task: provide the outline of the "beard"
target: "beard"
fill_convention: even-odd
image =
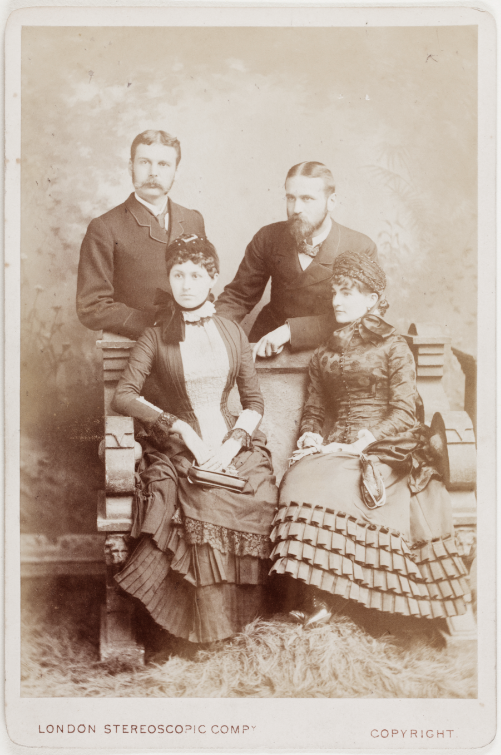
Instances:
[[[301,246],[307,239],[312,237],[317,229],[321,226],[325,219],[325,216],[316,226],[306,219],[299,216],[288,218],[287,225],[289,230],[297,245]]]

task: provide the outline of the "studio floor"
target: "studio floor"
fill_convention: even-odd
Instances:
[[[120,660],[104,663],[99,660],[99,608],[104,598],[104,581],[102,577],[73,576],[27,578],[23,580],[21,696],[26,697],[292,697],[373,698],[475,698],[477,693],[477,651],[475,642],[446,642],[440,627],[424,620],[403,619],[371,625],[361,613],[334,616],[328,624],[310,630],[289,621],[287,615],[276,615],[266,620],[257,620],[231,640],[203,648],[171,639],[161,648],[147,648],[145,667],[136,670]]]

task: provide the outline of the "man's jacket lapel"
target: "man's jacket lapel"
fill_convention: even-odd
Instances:
[[[300,273],[289,288],[301,288],[313,285],[330,278],[332,275],[332,268],[333,262],[339,251],[340,235],[340,226],[334,221],[332,221],[332,227],[328,236],[322,244],[320,250],[317,255],[306,269]]]
[[[185,222],[185,215],[182,207],[173,202],[169,198],[169,228],[168,243],[170,243],[181,236],[184,233],[186,233],[183,223]]]
[[[160,227],[155,217],[150,213],[146,207],[136,200],[134,194],[131,194],[125,204],[127,209],[134,217],[138,225],[149,228],[149,237],[163,244],[167,243],[167,232]]]

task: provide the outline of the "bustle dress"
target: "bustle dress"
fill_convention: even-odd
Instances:
[[[264,434],[252,427],[252,449],[241,448],[232,465],[248,481],[242,493],[191,484],[186,474],[195,459],[177,434],[171,434],[162,450],[143,439],[143,456],[138,471],[138,484],[135,500],[132,535],[138,542],[123,568],[115,578],[122,589],[142,603],[156,622],[173,635],[200,644],[231,637],[261,613],[264,585],[269,567],[271,521],[276,510],[277,492],[270,455]],[[233,385],[237,384],[243,409],[238,424],[245,427],[246,415],[263,414],[264,405],[248,341],[239,325],[212,314],[215,308],[209,302],[198,312],[203,315],[208,309],[209,315],[185,321],[185,341],[173,344],[163,343],[160,326],[147,329],[133,347],[129,361],[115,393],[113,409],[137,419],[147,428],[159,417],[158,411],[140,397],[147,376],[152,373],[163,393],[163,409],[191,425],[208,446],[215,451],[237,419],[228,409],[228,397]]]
[[[279,507],[271,537],[274,544],[272,573],[285,574],[317,588],[326,596],[334,595],[380,611],[427,618],[450,617],[466,612],[464,598],[469,592],[465,568],[456,548],[450,497],[436,469],[427,431],[416,419],[416,380],[414,359],[406,342],[389,324],[376,315],[369,315],[334,332],[330,339],[314,352],[309,369],[310,381],[299,433],[311,432],[323,434],[324,442],[354,443],[358,438],[358,431],[364,428],[371,431],[376,441],[364,450],[376,463],[383,476],[387,501],[381,508],[367,509],[361,494],[361,464],[359,455],[339,452],[306,456],[294,464],[284,476],[279,493]]]

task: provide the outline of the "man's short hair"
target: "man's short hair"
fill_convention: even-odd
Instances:
[[[169,147],[173,147],[176,152],[176,167],[178,166],[181,158],[181,149],[179,140],[175,137],[162,130],[157,130],[149,129],[136,136],[131,145],[131,159],[133,163],[138,145],[143,144],[149,145],[156,143],[162,144]]]
[[[329,195],[335,193],[335,186],[333,176],[330,170],[322,163],[314,161],[309,162],[305,161],[294,166],[290,169],[286,177],[286,183],[289,178],[296,176],[303,176],[315,178],[322,178],[324,182],[326,194]]]

